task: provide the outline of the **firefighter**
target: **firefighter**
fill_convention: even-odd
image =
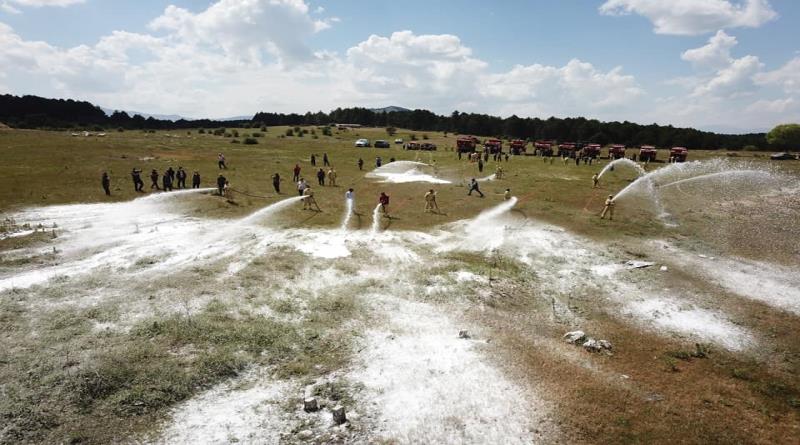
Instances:
[[[151,182],[151,191],[154,187],[157,190],[161,190],[158,184],[159,176],[159,175],[156,169],[152,169],[150,176]]]
[[[384,215],[385,217],[389,217],[388,211],[388,207],[390,200],[389,196],[384,193],[386,192],[381,192],[379,198],[380,210]]]
[[[495,177],[495,179],[499,180],[503,178],[503,170],[501,166],[499,164],[496,168]]]
[[[139,170],[135,168],[134,167],[131,173],[131,174],[135,189],[136,192],[143,192],[144,183],[142,179],[141,178],[141,170]]]
[[[225,186],[227,182],[227,179],[220,173],[218,176],[217,180],[217,184],[219,196],[224,196]]]
[[[336,182],[337,174],[335,170],[331,167],[328,171],[327,173],[329,186],[336,186]]]
[[[324,152],[323,157],[323,162],[324,166],[328,167],[332,166],[331,165],[329,161],[329,158],[326,152],[325,154]]]
[[[613,220],[613,218],[615,203],[613,197],[613,195],[608,195],[608,198],[606,199],[604,208],[601,214],[601,220],[602,218],[603,220],[608,212],[609,218],[609,220]]]
[[[310,162],[312,166],[316,166],[316,155],[314,154],[312,154],[310,158]]]
[[[172,184],[173,179],[172,174],[171,176],[168,169],[163,175],[162,178],[162,186],[164,191],[172,191]]]
[[[424,195],[425,203],[425,212],[434,212],[434,210],[438,211],[438,205],[436,201],[436,194],[432,188]]]
[[[297,183],[297,188],[299,195],[299,196],[303,196],[305,189],[309,187],[308,186],[307,182],[302,178],[301,177]]]
[[[352,212],[355,213],[354,200],[355,196],[354,195],[354,190],[353,188],[349,188],[347,192],[345,194],[345,199],[351,201],[352,201]]]
[[[325,184],[325,179],[326,175],[323,169],[321,168],[320,168],[317,173],[318,182],[320,186],[324,186]]]
[[[279,174],[275,173],[272,177],[272,183],[273,187],[276,192],[276,193],[280,194],[280,185],[281,179]]]
[[[300,168],[299,164],[296,164],[293,170],[293,182],[297,182],[300,181],[301,177],[300,179],[301,166]]]
[[[596,173],[592,175],[593,188],[597,188],[599,183],[599,175],[600,174]]]
[[[504,196],[504,200],[510,200],[511,198],[512,197],[510,188],[507,188],[505,191]]]
[[[382,160],[380,156],[378,156],[377,158],[376,156],[376,161],[375,163],[377,168],[381,167],[382,163]]]
[[[478,162],[478,169],[481,174],[483,171],[484,163],[481,157],[480,159],[479,157]]]
[[[180,165],[176,173],[177,183],[177,188],[181,189],[185,189],[186,187],[186,181],[187,175],[185,171]]]
[[[318,205],[314,198],[314,194],[313,189],[309,186],[304,189],[303,194],[303,210],[313,210],[312,205],[316,208],[316,211],[320,212],[321,210]]]
[[[469,187],[468,197],[469,195],[470,197],[473,191],[477,192],[480,196],[482,199],[485,195],[480,191],[478,181],[474,178],[472,178]]]
[[[170,182],[171,184],[175,182],[175,170],[173,170],[171,166],[166,170],[166,174],[170,177]]]
[[[198,171],[194,171],[193,173],[192,180],[192,188],[195,189],[199,189],[201,184],[201,177]]]
[[[110,179],[106,171],[102,173],[101,183],[103,188],[106,195],[109,196],[111,195],[110,188]]]
[[[364,162],[362,158],[359,158],[357,163],[360,171],[363,169]]]
[[[221,169],[227,169],[227,167],[225,157],[222,153],[219,153],[218,156],[218,168]]]

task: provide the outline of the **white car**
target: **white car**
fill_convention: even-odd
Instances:
[[[355,147],[370,147],[370,141],[367,139],[358,139],[355,143]]]
[[[399,139],[395,139],[394,142],[396,144],[403,144],[404,142],[405,141],[401,138],[397,138]]]

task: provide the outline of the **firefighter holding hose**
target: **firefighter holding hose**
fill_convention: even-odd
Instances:
[[[610,215],[609,216],[609,220],[613,220],[613,217],[615,204],[613,195],[608,195],[608,198],[606,199],[604,208],[601,214],[601,219],[605,219],[606,214]]]

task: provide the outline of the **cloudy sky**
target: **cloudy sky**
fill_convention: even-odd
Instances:
[[[761,130],[782,122],[800,121],[800,4],[795,0],[544,0],[516,1],[450,0],[359,1],[351,0],[0,0],[0,92],[88,100],[104,107],[192,117],[222,117],[246,115],[259,111],[302,112],[349,106],[426,108],[446,115],[455,110],[519,116],[583,116],[605,120],[626,120],[732,131]]]

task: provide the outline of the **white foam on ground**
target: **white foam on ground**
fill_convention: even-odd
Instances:
[[[452,182],[438,178],[429,173],[424,172],[427,169],[432,168],[430,165],[418,162],[408,161],[396,161],[384,165],[366,174],[367,178],[381,179],[385,183],[402,183],[421,182],[439,184],[448,184]]]
[[[507,379],[493,367],[484,361],[477,349],[479,343],[457,338],[460,326],[456,325],[437,309],[427,304],[408,301],[388,296],[370,296],[370,300],[379,302],[389,317],[386,325],[367,331],[365,348],[360,355],[363,367],[353,372],[350,378],[364,385],[368,398],[379,411],[376,427],[371,433],[380,441],[408,444],[424,443],[428,444],[479,443],[528,444],[534,442],[530,430],[544,413],[531,408],[536,405],[530,394]]]
[[[635,301],[626,304],[623,310],[626,314],[636,317],[639,322],[662,329],[690,336],[694,340],[709,342],[720,345],[731,351],[741,351],[753,345],[753,337],[747,330],[736,325],[727,320],[719,313],[698,308],[690,304],[682,304],[666,299],[654,299]]]
[[[173,410],[171,423],[153,443],[162,444],[226,444],[238,442],[243,443],[279,443],[280,434],[291,426],[285,419],[280,406],[291,390],[289,383],[272,381],[266,378],[258,379],[249,379],[245,378],[227,382],[181,404]],[[248,385],[244,390],[236,385]]]
[[[453,274],[456,281],[461,283],[466,282],[472,282],[487,283],[490,281],[484,277],[471,272],[461,270],[463,271],[458,271]]]

